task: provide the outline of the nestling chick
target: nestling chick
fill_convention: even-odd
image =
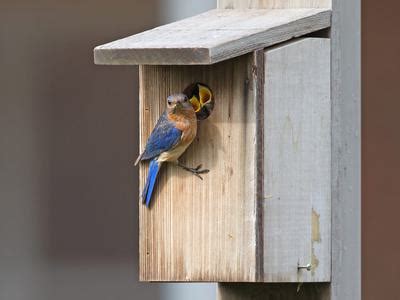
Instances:
[[[213,93],[209,86],[203,83],[197,82],[191,84],[184,89],[183,93],[187,96],[193,107],[196,113],[197,120],[203,120],[209,117],[212,112],[214,108],[214,104],[215,102]]]

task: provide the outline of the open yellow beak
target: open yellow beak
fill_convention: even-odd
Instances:
[[[199,84],[199,89],[200,105],[202,106],[209,101],[210,101],[211,97],[211,92],[207,87],[200,85]]]
[[[189,100],[196,114],[197,120],[203,120],[207,119],[210,115],[214,108],[214,102],[215,102],[213,94],[211,90],[207,85],[199,83],[200,82],[196,82],[191,84],[184,89],[183,93],[189,97]]]
[[[204,105],[205,104],[211,99],[211,91],[207,88],[203,86],[199,85],[199,100],[195,95],[188,101],[190,101],[195,111],[195,112],[199,112]]]
[[[196,96],[194,96],[189,100],[193,107],[195,111],[196,112],[200,111],[200,110],[202,106],[199,100]]]

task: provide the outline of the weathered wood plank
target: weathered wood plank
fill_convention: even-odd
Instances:
[[[142,150],[151,130],[165,106],[165,98],[171,93],[183,90],[185,86],[194,81],[206,82],[212,87],[215,95],[216,105],[211,117],[199,124],[198,137],[181,159],[187,164],[195,166],[200,163],[211,171],[203,181],[173,165],[167,165],[162,172],[155,191],[154,204],[150,209],[139,203],[140,225],[140,281],[256,281],[256,189],[257,175],[255,166],[256,114],[256,86],[253,72],[254,56],[250,54],[221,63],[209,66],[140,66],[140,133]],[[142,190],[147,174],[147,164],[140,166],[140,187]]]
[[[267,50],[265,54],[265,103],[264,114],[265,118],[264,139],[265,143],[264,188],[265,192],[264,213],[264,282],[293,282],[330,281],[330,216],[331,194],[331,137],[330,68],[330,40],[322,38],[306,38]],[[305,265],[312,264],[312,271],[298,270],[298,264]]]
[[[256,243],[256,281],[263,281],[264,279],[264,234],[264,212],[262,199],[264,198],[264,172],[265,174],[264,165],[265,158],[264,143],[264,102],[265,66],[265,58],[264,49],[261,49],[254,52],[254,72],[256,88],[256,140],[255,144],[256,152],[256,172],[257,176],[256,185]]]
[[[361,41],[360,37],[361,25],[361,0],[333,0],[334,13],[332,21],[334,25],[332,29],[332,262],[332,273],[331,300],[362,300],[361,285],[361,140]]]
[[[264,282],[297,282],[284,284],[219,284],[218,299],[242,299],[292,299],[309,299],[330,300],[330,283],[303,283],[298,293],[297,291],[300,282],[330,281],[331,261],[330,213],[331,203],[331,115],[330,88],[330,40],[322,38],[306,38],[269,49],[265,52],[264,131],[264,178],[263,243],[264,247],[263,264]],[[309,263],[313,266],[311,271],[297,269],[298,264],[305,265]]]
[[[229,9],[233,8],[238,9],[257,9],[280,8],[327,8],[331,7],[331,0],[218,0],[218,8],[225,9]]]
[[[330,23],[331,12],[329,8],[301,8],[293,9],[221,10],[217,9],[189,18],[153,29],[148,31],[96,47],[94,51],[95,64],[114,64],[118,65],[141,64],[171,65],[210,64],[225,60],[245,54],[261,48],[266,47],[312,32],[329,27]]]

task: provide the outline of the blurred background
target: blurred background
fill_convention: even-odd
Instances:
[[[125,299],[188,299],[215,299],[215,284],[186,285],[188,284],[154,284],[138,283],[138,223],[137,218],[138,184],[138,170],[132,165],[138,153],[138,101],[137,66],[94,66],[93,61],[93,47],[98,45],[216,7],[216,0],[140,0],[29,1],[15,1],[1,0],[0,5],[0,251],[0,300]]]
[[[398,12],[400,8],[400,2],[396,0],[385,0],[381,1],[367,0],[362,0],[362,132],[362,291],[364,300],[399,300],[400,264],[400,148],[400,127],[399,123],[400,99],[399,91],[400,77],[400,30]]]
[[[215,284],[138,284],[137,170],[132,164],[138,152],[138,105],[137,68],[133,66],[94,66],[92,50],[94,46],[216,7],[215,0],[116,0],[112,1],[98,0],[36,0],[1,0],[0,5],[0,300],[50,300],[159,299],[215,299]],[[398,1],[392,0],[376,1],[366,0],[362,2],[363,126],[363,201],[363,300],[399,300],[397,288],[400,277],[400,242],[398,231],[400,203],[400,146],[398,116],[400,105],[398,89],[400,74],[400,27],[397,20]]]

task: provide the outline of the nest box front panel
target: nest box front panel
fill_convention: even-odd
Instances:
[[[206,83],[212,88],[215,99],[215,109],[209,118],[198,123],[198,133],[195,140],[180,159],[187,166],[196,166],[200,164],[211,171],[207,174],[202,175],[203,181],[171,163],[163,165],[154,193],[150,209],[140,204],[140,280],[148,281],[255,281],[256,277],[256,118],[256,81],[254,67],[254,55],[250,54],[216,64],[207,66],[140,66],[140,134],[142,151],[152,129],[165,108],[167,95],[181,91],[189,84],[197,81]],[[142,190],[147,176],[148,163],[142,163],[140,169],[140,190]]]

